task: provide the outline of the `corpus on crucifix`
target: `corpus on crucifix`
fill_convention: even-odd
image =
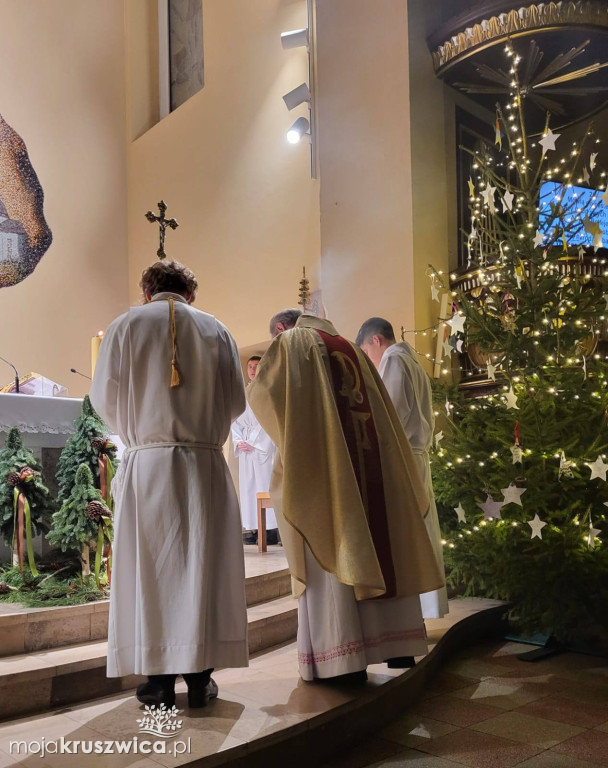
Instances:
[[[164,249],[165,241],[165,234],[167,226],[174,230],[179,226],[178,222],[173,218],[167,219],[165,216],[167,206],[163,199],[158,204],[160,215],[155,215],[152,211],[148,211],[145,215],[148,221],[152,223],[158,223],[159,227],[160,243],[157,255],[161,260],[167,257]]]

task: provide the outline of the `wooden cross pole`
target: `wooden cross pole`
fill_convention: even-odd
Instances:
[[[160,245],[157,251],[157,257],[161,260],[167,257],[164,249],[166,228],[169,227],[174,230],[179,226],[178,222],[173,218],[169,219],[165,218],[167,206],[163,199],[157,204],[161,215],[157,216],[152,211],[148,211],[145,216],[150,223],[158,223],[160,231]]]

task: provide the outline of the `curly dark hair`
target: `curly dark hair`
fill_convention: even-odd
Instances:
[[[142,274],[140,285],[144,293],[149,292],[152,296],[161,292],[170,292],[182,295],[191,294],[191,300],[194,300],[198,286],[194,273],[187,267],[176,261],[163,260],[157,262],[146,268]]]

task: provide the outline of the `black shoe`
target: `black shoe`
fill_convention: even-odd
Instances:
[[[243,538],[243,543],[246,544],[252,544],[254,545],[258,543],[258,536],[257,531],[251,531],[246,534]]]
[[[408,656],[398,657],[391,658],[386,661],[387,666],[391,669],[402,669],[411,668],[415,666],[415,661],[414,657]]]
[[[158,707],[164,704],[167,709],[171,709],[175,704],[175,681],[178,675],[156,675],[148,677],[148,682],[138,686],[136,692],[136,697],[141,703]]]
[[[278,532],[278,528],[274,528],[276,529],[271,529],[267,530],[267,545],[277,545],[279,540]]]
[[[193,673],[181,675],[188,686],[188,706],[191,708],[201,708],[207,705],[210,700],[217,698],[218,694],[218,686],[210,676],[214,669],[209,669],[199,673]]]

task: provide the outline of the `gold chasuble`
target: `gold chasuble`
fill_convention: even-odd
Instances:
[[[430,504],[409,444],[383,383],[369,359],[355,346],[338,335],[331,322],[303,314],[294,328],[277,336],[262,359],[256,377],[249,389],[249,402],[263,428],[278,447],[270,490],[293,581],[295,596],[301,596],[306,586],[305,541],[321,567],[342,582],[353,587],[357,599],[406,597],[437,589],[444,583],[435,561],[423,518]]]

